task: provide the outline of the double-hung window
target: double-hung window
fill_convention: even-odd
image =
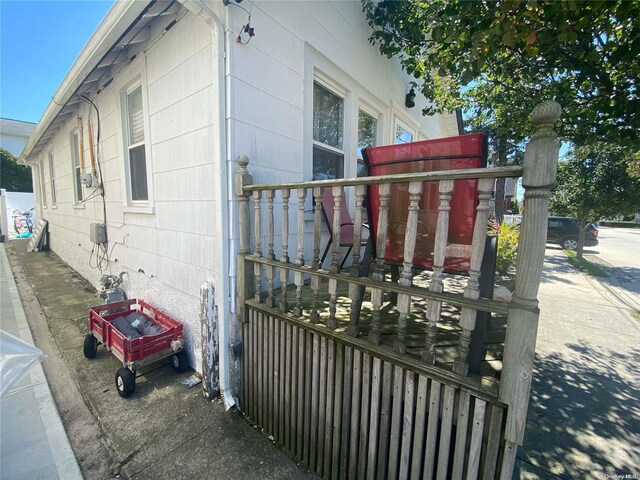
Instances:
[[[56,191],[56,181],[54,167],[54,163],[53,156],[50,152],[48,155],[48,163],[50,179],[51,201],[53,207],[57,204]]]
[[[47,207],[47,204],[46,185],[44,167],[45,167],[44,159],[40,164],[39,166],[40,180],[40,184],[41,202],[43,207]]]
[[[344,146],[344,97],[316,81],[313,88],[313,180],[344,178],[344,161],[345,157]]]
[[[81,154],[80,149],[81,141],[80,136],[81,134],[78,128],[71,133],[70,142],[71,147],[72,167],[73,183],[74,187],[75,203],[81,203],[83,200],[83,194],[81,177],[82,173],[81,169],[80,160]]]
[[[415,133],[414,130],[409,127],[398,119],[396,118],[394,129],[394,144],[401,144],[413,142]]]
[[[142,87],[138,85],[126,91],[124,96],[125,122],[125,132],[127,163],[129,197],[132,202],[147,202],[149,199],[147,179],[147,169],[145,148],[145,133],[143,99]]]

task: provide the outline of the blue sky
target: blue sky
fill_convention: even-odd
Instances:
[[[113,0],[80,0],[62,1],[0,0],[0,117],[33,122],[38,121],[76,58],[113,3]]]

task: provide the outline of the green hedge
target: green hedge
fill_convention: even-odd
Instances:
[[[640,223],[636,222],[626,221],[603,221],[599,222],[599,226],[604,226],[622,228],[640,228]]]

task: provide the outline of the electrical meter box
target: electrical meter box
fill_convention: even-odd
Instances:
[[[90,223],[90,242],[97,244],[101,244],[106,243],[107,240],[105,224],[99,223]]]

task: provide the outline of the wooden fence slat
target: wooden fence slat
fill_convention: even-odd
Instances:
[[[362,360],[362,379],[360,429],[358,452],[358,461],[357,478],[362,479],[366,478],[367,468],[367,459],[369,439],[369,422],[371,386],[371,355],[364,353]]]
[[[318,428],[317,441],[317,465],[316,472],[321,476],[323,472],[324,462],[325,438],[326,414],[327,394],[327,382],[332,380],[327,378],[327,345],[328,339],[322,335],[320,346],[320,379],[319,402]]]
[[[377,478],[384,479],[387,474],[389,454],[389,435],[391,419],[393,380],[393,365],[389,362],[383,362],[382,386],[381,399],[379,446],[378,452]]]
[[[297,439],[296,456],[300,462],[303,460],[304,437],[304,432],[305,420],[307,413],[304,408],[305,406],[305,401],[304,394],[306,389],[304,372],[305,374],[305,367],[306,334],[304,330],[296,327],[298,331],[298,356],[296,360],[297,364],[297,426],[295,434]]]
[[[410,466],[410,459],[412,443],[415,402],[414,390],[415,374],[407,370],[405,381],[404,406],[402,433],[402,441],[399,466],[399,479],[408,479]]]
[[[268,353],[267,376],[268,382],[267,399],[268,417],[266,426],[267,426],[266,430],[269,434],[273,434],[274,430],[274,350],[274,317],[270,316],[267,317],[268,323],[268,337],[267,344]]]
[[[280,321],[280,346],[279,369],[280,378],[279,401],[280,410],[279,433],[279,444],[283,446],[286,444],[286,435],[285,431],[287,410],[288,406],[285,401],[285,392],[289,379],[286,370],[286,355],[289,348],[287,341],[287,337],[286,332],[287,326],[285,322]]]
[[[482,478],[487,480],[494,479],[496,475],[498,458],[501,442],[502,432],[503,408],[492,404],[489,431],[487,442],[486,452],[484,456],[484,466]]]
[[[428,378],[420,375],[418,381],[418,386],[416,404],[416,411],[415,426],[413,444],[412,465],[410,478],[413,480],[420,480],[421,478],[423,463],[423,453],[425,433],[425,426],[427,422],[428,385]]]
[[[316,471],[316,464],[318,448],[318,444],[317,440],[318,434],[318,419],[319,411],[318,407],[319,401],[320,367],[320,336],[314,332],[313,337],[313,350],[312,355],[313,357],[311,389],[310,442],[310,450],[309,467],[311,471]]]
[[[472,425],[472,433],[468,451],[469,451],[469,456],[466,480],[475,480],[478,478],[478,474],[481,457],[482,441],[484,426],[486,406],[486,402],[477,398],[476,397],[475,402]]]
[[[315,382],[315,378],[313,375],[313,351],[314,345],[313,341],[315,335],[310,331],[306,332],[305,364],[304,397],[305,395],[304,406],[305,417],[304,426],[304,442],[303,461],[305,465],[309,466],[310,460],[310,433],[312,420],[310,414],[312,410],[312,386]]]
[[[290,395],[290,399],[291,405],[289,415],[291,419],[290,424],[290,450],[296,457],[297,451],[297,405],[297,394],[300,386],[297,382],[298,366],[298,357],[299,347],[298,342],[299,330],[296,326],[292,326],[292,336],[290,354],[289,359],[290,363],[291,379],[290,386],[291,390]]]
[[[282,323],[282,321],[276,318],[274,325],[274,329],[273,344],[274,348],[273,367],[274,387],[272,392],[273,408],[273,436],[275,441],[279,443],[280,441],[280,426],[282,422],[280,403],[281,370],[280,369],[280,334]]]
[[[461,480],[463,477],[466,458],[466,448],[470,410],[470,395],[468,392],[461,390],[460,392],[458,404],[458,413],[456,427],[456,435],[454,455],[454,460],[452,474],[452,480]]]
[[[424,461],[423,470],[423,478],[427,480],[433,479],[436,457],[437,438],[439,415],[440,403],[441,383],[433,380],[431,382],[429,404],[429,411]]]
[[[379,422],[381,403],[380,388],[382,381],[382,363],[381,359],[377,357],[373,357],[372,365],[371,386],[370,418],[369,423],[369,442],[367,460],[367,478],[373,479],[376,475],[378,447],[379,431]]]
[[[343,409],[347,407],[343,404],[344,371],[345,363],[345,348],[343,344],[337,343],[335,347],[336,364],[335,365],[335,373],[334,410],[332,435],[333,433],[332,446],[331,478],[336,480],[339,476],[340,466],[340,457],[342,446],[342,440],[341,438]]]
[[[256,416],[255,407],[257,404],[257,396],[255,392],[255,387],[257,383],[256,378],[257,373],[255,349],[256,345],[255,324],[255,320],[256,312],[250,308],[250,325],[249,323],[250,339],[249,347],[250,355],[249,359],[250,371],[248,372],[249,378],[249,388],[251,400],[248,405],[249,413],[252,422],[256,423]]]
[[[354,406],[352,402],[352,386],[354,379],[354,349],[347,346],[345,349],[344,372],[342,407],[341,438],[341,448],[338,479],[347,479],[349,475],[348,465],[349,459],[349,454],[351,417],[352,411]]]
[[[507,441],[504,447],[503,459],[501,467],[500,480],[511,480],[514,467],[517,450],[517,446],[515,443]]]
[[[388,465],[388,478],[392,480],[398,478],[398,458],[401,439],[402,427],[402,414],[404,382],[404,369],[399,366],[395,366],[394,371],[393,403],[390,435],[390,447]]]
[[[444,389],[442,412],[441,428],[439,444],[438,466],[436,476],[437,480],[447,480],[448,476],[448,469],[450,453],[451,438],[455,398],[456,389],[447,384]]]
[[[257,330],[258,334],[258,356],[257,360],[258,382],[258,408],[257,423],[260,428],[262,428],[264,424],[264,385],[263,381],[264,351],[263,318],[263,314],[258,312],[258,326]]]
[[[284,428],[284,440],[283,445],[285,449],[290,451],[291,445],[291,437],[290,433],[292,404],[291,403],[291,386],[292,382],[291,371],[292,332],[291,327],[288,323],[283,323],[285,332],[284,333],[285,337],[284,368],[284,376],[285,380],[284,389],[284,414],[283,418]]]
[[[324,449],[324,464],[323,471],[326,478],[331,474],[332,449],[333,433],[333,413],[334,409],[335,375],[336,346],[334,340],[329,340],[327,347],[327,372],[326,412],[326,417]]]
[[[353,378],[352,391],[352,411],[350,431],[349,456],[348,470],[350,478],[358,478],[358,449],[360,437],[360,429],[359,429],[361,418],[361,396],[363,379],[362,368],[362,352],[357,349],[354,352]]]

